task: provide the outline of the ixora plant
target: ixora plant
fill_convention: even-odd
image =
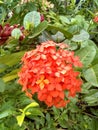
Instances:
[[[68,45],[67,45],[64,43],[58,43],[58,44],[52,41],[49,41],[45,42],[40,45],[38,45],[36,49],[30,51],[25,53],[22,59],[22,63],[23,63],[21,70],[18,75],[19,75],[19,81],[18,81],[22,86],[22,90],[26,92],[26,96],[27,94],[31,99],[32,95],[37,94],[38,100],[41,101],[45,102],[45,104],[49,107],[54,106],[58,108],[61,107],[65,107],[68,102],[70,102],[70,97],[75,97],[76,93],[81,91],[82,80],[81,80],[80,76],[80,72],[76,71],[75,68],[78,67],[82,67],[82,63],[80,62],[79,57],[75,56],[73,51],[69,51],[68,49]]]

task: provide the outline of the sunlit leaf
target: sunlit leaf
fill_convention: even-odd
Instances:
[[[39,104],[35,102],[32,102],[32,103],[28,105],[24,108],[24,112],[28,110],[26,109],[32,108],[30,107],[35,107],[39,106]]]
[[[16,117],[17,121],[19,126],[22,126],[25,116],[25,114],[23,112],[22,114]]]

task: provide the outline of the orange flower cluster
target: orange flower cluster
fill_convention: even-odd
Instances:
[[[98,16],[95,16],[93,20],[95,23],[98,23]]]
[[[73,69],[75,69],[75,66],[80,67],[82,66],[82,64],[77,56],[74,56],[74,52],[68,50],[68,46],[66,44],[62,43],[60,43],[58,44],[52,41],[48,41],[46,42],[45,42],[40,45],[38,45],[36,49],[25,53],[25,54],[22,59],[23,65],[18,75],[19,75],[19,83],[23,86],[22,90],[27,92],[26,93],[26,94],[31,97],[36,93],[37,93],[38,98],[40,101],[44,101],[47,105],[49,107],[53,106],[60,107],[64,107],[69,101],[68,97],[72,96],[73,98],[76,94],[76,92],[80,92],[81,90],[82,81],[81,80],[79,77],[79,72],[77,72]],[[68,92],[69,93],[67,97],[66,92]]]

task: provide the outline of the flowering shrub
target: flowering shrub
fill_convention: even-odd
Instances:
[[[77,5],[75,0],[60,0],[5,0],[0,2],[0,46],[0,113],[0,130],[66,130],[64,129],[73,130],[97,130],[98,126],[98,59],[98,12],[97,14],[98,5],[95,0],[89,1],[91,0],[81,0]],[[17,73],[19,72],[19,85],[17,82],[18,77]],[[22,67],[20,71],[21,60],[20,62],[22,56]],[[75,67],[82,67],[81,63],[82,62],[83,66],[81,69]],[[62,42],[68,43],[69,47],[65,44]],[[50,41],[46,42],[48,40],[53,40],[54,42]],[[13,30],[13,26],[18,26],[16,27]],[[82,77],[82,81],[80,78],[80,75]],[[39,43],[43,43],[40,46]],[[78,71],[81,71],[81,75]],[[58,107],[64,107],[59,109]],[[24,92],[21,91],[21,87],[22,89]],[[37,46],[36,50],[34,48]],[[26,97],[25,93],[28,95]],[[31,50],[31,46],[33,50]],[[26,52],[27,50],[30,52]],[[25,55],[23,55],[25,51]],[[80,57],[81,62],[79,60]]]
[[[20,72],[19,73],[19,83],[23,86],[22,90],[25,91],[28,96],[32,97],[32,95],[36,93],[38,94],[38,98],[40,101],[44,101],[49,107],[53,106],[53,105],[57,107],[63,107],[69,102],[69,98],[70,96],[74,97],[76,94],[76,92],[80,92],[81,90],[82,81],[81,80],[79,77],[79,75],[80,73],[75,71],[75,67],[80,67],[83,65],[82,64],[77,56],[74,56],[74,52],[72,52],[67,49],[68,47],[66,44],[62,43],[56,44],[56,43],[52,41],[48,41],[46,42],[45,42],[40,45],[38,45],[36,49],[25,53],[25,54],[22,59],[23,64]],[[68,96],[66,95],[66,91],[68,91]]]

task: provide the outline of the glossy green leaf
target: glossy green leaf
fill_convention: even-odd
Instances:
[[[95,47],[91,46],[87,46],[83,48],[82,48],[76,52],[76,56],[77,54],[80,58],[81,62],[82,62],[84,67],[86,67],[91,64],[92,60],[93,61],[96,54],[96,50]]]
[[[97,87],[98,87],[98,64],[95,65],[91,67],[85,71],[83,73],[86,80],[93,85]]]
[[[37,36],[42,32],[48,27],[48,25],[47,21],[45,21],[41,22],[36,28],[34,28],[32,33],[30,37],[29,35],[29,38],[33,38]]]
[[[82,30],[81,29],[80,34],[76,35],[73,36],[72,41],[77,42],[81,42],[89,39],[89,33],[84,30]]]
[[[25,29],[29,30],[31,26],[32,27],[35,27],[39,25],[40,23],[40,13],[36,11],[32,11],[32,12],[27,13],[24,18],[23,24]]]

